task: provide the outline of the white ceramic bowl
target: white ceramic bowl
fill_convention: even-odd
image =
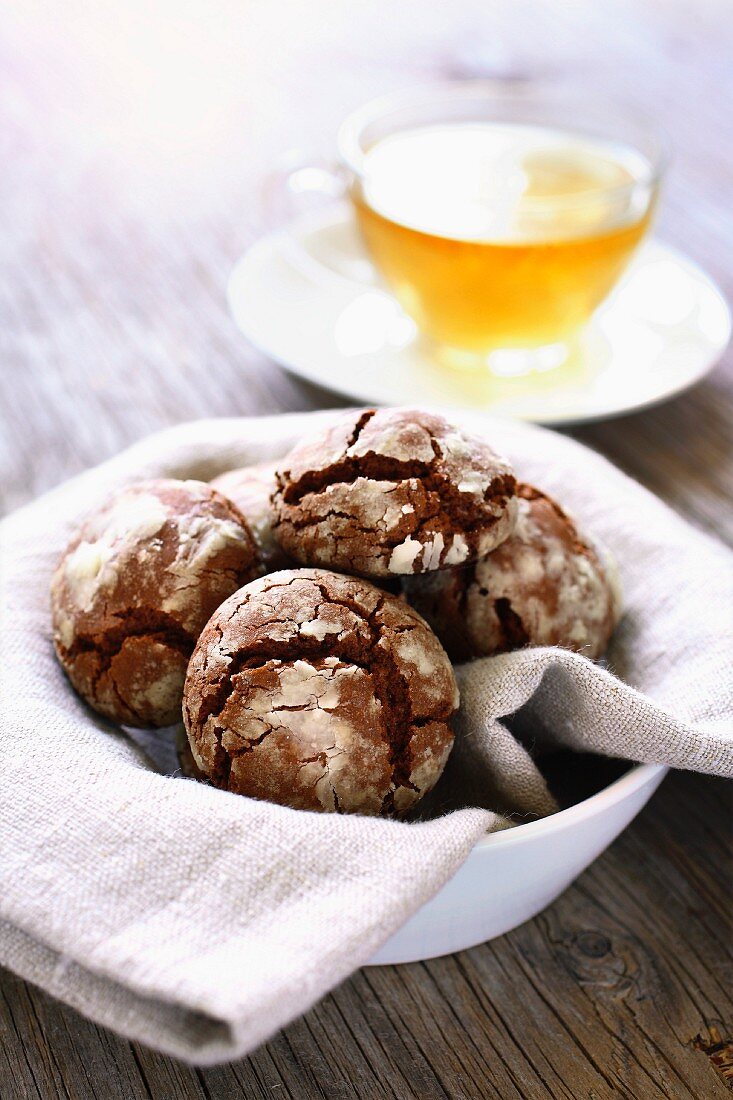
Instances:
[[[483,837],[454,876],[384,944],[368,965],[394,964],[430,958],[462,950],[498,936],[522,924],[553,902],[593,860],[597,858],[643,808],[663,779],[668,768],[658,765],[638,765],[595,795],[550,817]]]

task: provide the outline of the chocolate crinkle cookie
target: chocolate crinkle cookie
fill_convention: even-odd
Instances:
[[[276,536],[285,551],[299,562],[330,567],[371,577],[430,572],[473,561],[494,549],[511,533],[515,519],[515,481],[511,468],[480,439],[428,412],[397,409],[352,411],[323,431],[299,444],[279,466],[273,503]]]
[[[228,599],[214,615],[200,637],[189,666],[183,701],[184,721],[197,766],[217,787],[300,809],[390,815],[403,815],[438,781],[454,741],[449,721],[459,702],[452,666],[437,638],[412,608],[363,580],[314,569],[284,570],[250,583]]]
[[[187,663],[202,628],[218,604],[258,572],[257,550],[244,518],[228,500],[202,482],[160,479],[143,482],[121,492],[90,516],[65,552],[53,577],[51,590],[54,642],[58,658],[75,689],[97,712],[131,726],[164,726],[180,721],[182,691]]]
[[[459,661],[515,649],[525,646],[561,646],[575,650],[593,659],[603,654],[620,613],[620,596],[613,559],[580,534],[576,526],[555,501],[531,485],[518,485],[518,515],[514,533],[491,554],[467,568],[446,571],[429,577],[405,579],[404,587],[407,598],[433,627],[453,659]]]
[[[273,463],[262,463],[229,471],[212,480],[211,486],[230,499],[245,517],[256,542],[264,574],[288,567],[293,564],[274,537],[271,499],[276,487],[275,472],[277,466]]]

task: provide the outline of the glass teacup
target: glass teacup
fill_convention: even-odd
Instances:
[[[446,362],[461,365],[491,365],[496,355],[513,357],[513,374],[558,365],[566,359],[568,346],[616,284],[648,228],[653,214],[664,160],[662,142],[653,128],[587,95],[522,86],[509,91],[494,84],[470,82],[418,89],[377,99],[350,115],[340,129],[337,146],[360,231],[375,265],[402,306]]]

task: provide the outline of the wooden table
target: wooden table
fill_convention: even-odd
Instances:
[[[49,5],[32,0],[0,12],[1,261],[0,490],[5,511],[159,427],[204,415],[260,413],[338,403],[291,378],[247,347],[225,312],[224,285],[234,259],[272,218],[267,181],[283,149],[329,152],[333,130],[345,111],[373,93],[440,75],[569,73],[657,116],[673,136],[677,156],[666,191],[660,232],[708,268],[733,298],[731,23],[726,3],[619,2],[588,5],[420,1],[224,3]],[[98,1028],[6,972],[0,984],[0,1095],[3,1099],[300,1097],[533,1098],[723,1098],[733,1078],[733,975],[730,952],[730,801],[723,782],[675,774],[625,835],[546,912],[513,933],[464,953],[423,964],[362,971],[245,1061],[205,1071],[192,1070]],[[692,392],[658,409],[576,431],[577,437],[608,455],[700,526],[730,541],[732,358]]]

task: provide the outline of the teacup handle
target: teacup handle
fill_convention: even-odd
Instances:
[[[280,169],[269,176],[263,188],[263,204],[267,222],[272,227],[282,227],[299,215],[304,218],[310,213],[317,224],[319,209],[323,210],[325,219],[328,213],[328,208],[344,201],[348,197],[349,179],[347,169],[326,160],[305,160],[292,157]],[[318,257],[306,250],[300,240],[293,237],[290,244],[290,258],[314,277],[320,271],[330,277],[336,276],[371,287],[379,284],[379,279],[371,263],[362,255],[355,255],[353,232],[348,225],[335,225],[322,240],[322,252]]]
[[[277,169],[265,179],[262,191],[265,216],[270,226],[281,225],[295,215],[303,212],[314,205],[311,201],[314,197],[331,202],[345,198],[348,187],[347,172],[336,163],[325,159],[305,158],[298,154],[289,154]]]

